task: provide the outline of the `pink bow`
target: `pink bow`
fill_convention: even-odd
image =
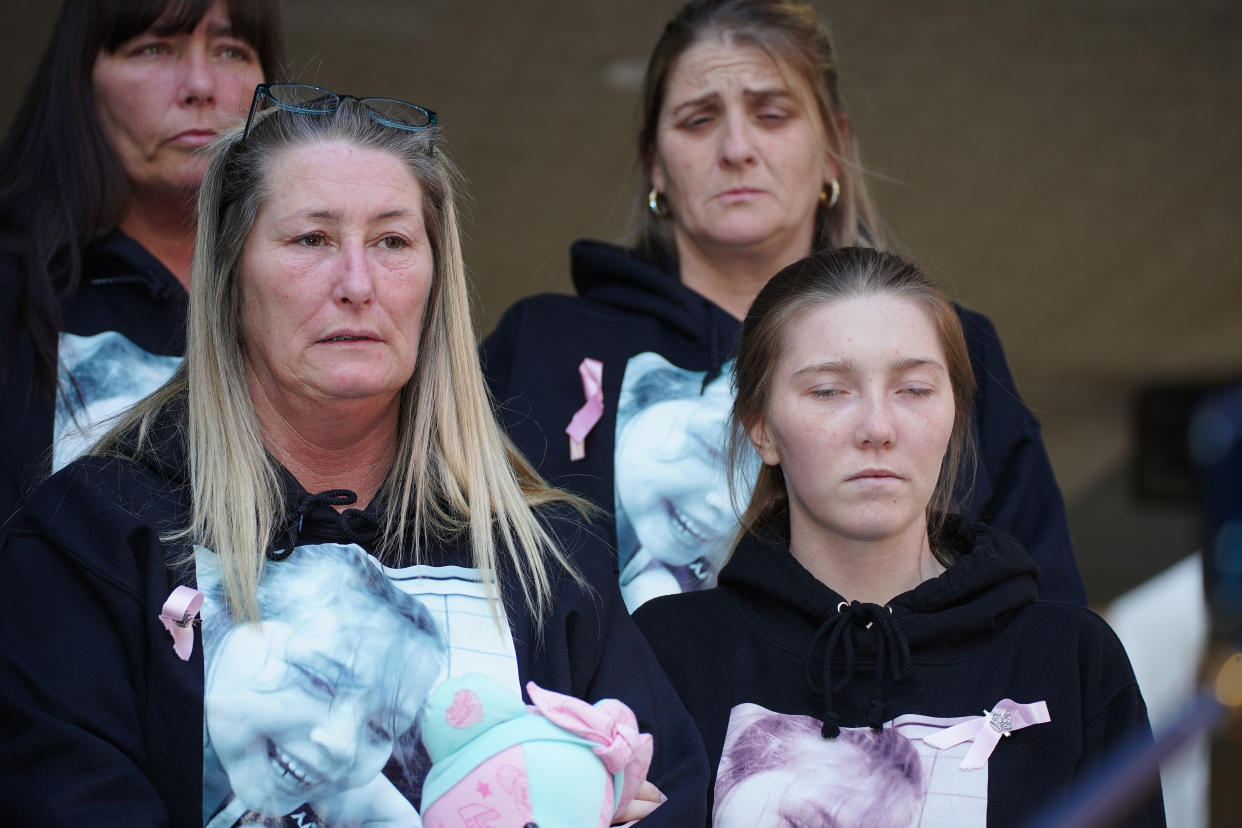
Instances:
[[[574,734],[597,744],[592,750],[602,761],[611,775],[624,770],[622,789],[617,805],[617,811],[631,800],[646,778],[653,752],[653,743],[650,734],[640,733],[634,713],[623,703],[614,699],[603,700],[593,705],[576,698],[540,688],[533,682],[527,682],[526,689],[536,710],[551,722]]]
[[[570,436],[570,454],[572,462],[585,458],[585,447],[584,442],[587,435],[602,417],[604,407],[602,388],[602,362],[589,358],[584,358],[578,368],[582,383],[586,402],[574,415],[565,432]]]
[[[172,592],[161,609],[159,620],[172,637],[174,653],[182,660],[187,662],[190,657],[194,641],[193,618],[199,611],[204,600],[203,594],[199,591],[186,586],[178,586]]]
[[[1045,700],[1021,705],[1007,698],[999,701],[991,711],[983,711],[983,716],[923,737],[923,741],[941,750],[968,741],[974,741],[959,767],[964,770],[975,770],[983,767],[1001,738],[1010,736],[1013,731],[1037,724],[1050,722],[1050,715]]]

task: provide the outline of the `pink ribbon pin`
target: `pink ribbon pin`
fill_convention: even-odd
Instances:
[[[923,741],[939,749],[945,749],[967,741],[974,741],[959,767],[964,770],[975,770],[983,767],[1001,738],[1010,736],[1012,732],[1032,725],[1050,722],[1050,715],[1045,700],[1021,705],[1007,698],[999,701],[991,711],[983,711],[983,716],[923,737]]]
[[[585,458],[585,447],[584,442],[587,435],[602,417],[604,407],[602,388],[602,362],[589,358],[584,358],[578,368],[582,383],[586,402],[574,415],[565,432],[570,436],[570,452],[571,462]]]
[[[527,682],[526,689],[535,709],[551,722],[574,734],[597,744],[592,750],[601,759],[610,774],[624,770],[621,794],[617,810],[632,800],[645,778],[653,755],[652,735],[639,732],[636,718],[628,706],[615,699],[602,700],[594,705],[573,697],[542,689],[533,682]]]
[[[181,660],[186,661],[190,658],[194,641],[193,620],[198,613],[204,601],[204,596],[200,591],[186,586],[178,586],[172,592],[161,609],[159,620],[172,637],[174,651]]]

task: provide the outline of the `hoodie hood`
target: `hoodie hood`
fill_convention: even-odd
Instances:
[[[718,375],[719,367],[731,357],[741,329],[741,322],[709,300],[681,283],[676,263],[672,261],[650,262],[629,249],[594,240],[580,240],[573,244],[570,251],[573,283],[580,296],[631,314],[657,320],[688,348],[708,351],[710,355],[708,370],[712,376]]]
[[[1035,566],[1015,541],[982,526],[951,519],[941,539],[958,561],[943,573],[882,605],[848,601],[812,576],[790,553],[786,538],[750,536],[742,542],[721,575],[721,584],[737,588],[741,611],[764,637],[803,660],[806,687],[821,701],[822,735],[835,738],[841,730],[835,701],[866,672],[871,687],[866,716],[867,724],[877,731],[883,726],[888,683],[905,681],[916,662],[946,662],[961,657],[1020,608],[1036,599]]]
[[[1017,542],[1003,532],[955,517],[948,520],[942,540],[957,560],[947,571],[896,597],[887,604],[903,630],[916,660],[949,657],[972,639],[997,628],[1011,614],[1035,599],[1038,568]],[[843,597],[814,578],[789,552],[787,539],[749,535],[741,541],[721,574],[720,583],[736,585],[756,614],[786,648],[804,654],[816,626],[837,612]]]
[[[346,489],[331,489],[315,493],[308,492],[287,469],[277,463],[279,484],[283,493],[285,518],[267,554],[271,560],[285,559],[297,545],[312,543],[354,543],[366,549],[376,549],[382,531],[383,497],[378,495],[365,509],[349,508],[337,512],[336,506],[351,506],[357,502],[357,493]],[[169,490],[188,492],[190,484],[186,435],[186,401],[181,397],[168,405],[157,418],[146,448],[139,454],[139,461],[152,474],[164,482]],[[186,496],[185,510],[187,519],[190,505]]]

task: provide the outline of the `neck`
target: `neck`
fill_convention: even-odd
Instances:
[[[167,268],[188,291],[189,287],[195,236],[194,200],[183,195],[172,197],[131,197],[124,216],[119,226],[122,231],[140,244]]]
[[[817,579],[841,595],[846,600],[885,605],[893,598],[942,573],[944,569],[935,558],[931,550],[925,520],[917,521],[913,526],[896,537],[874,541],[850,539],[837,535],[829,536],[791,515],[791,554]]]
[[[806,256],[811,248],[811,237],[800,237],[788,244],[776,239],[757,245],[703,247],[677,233],[676,244],[681,282],[740,320],[744,318],[755,298],[770,278],[783,268]]]
[[[365,508],[378,492],[389,472],[396,457],[399,396],[377,403],[370,400],[318,401],[309,404],[276,406],[271,396],[252,380],[251,392],[266,447],[309,493],[335,488],[354,490],[358,497],[356,508]]]

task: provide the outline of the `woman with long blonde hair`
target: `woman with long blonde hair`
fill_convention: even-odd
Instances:
[[[0,717],[18,727],[1,760],[6,780],[34,780],[5,794],[6,813],[63,813],[65,823],[92,824],[108,814],[138,823],[231,825],[257,818],[319,819],[330,825],[376,820],[409,825],[425,771],[415,726],[429,675],[482,672],[518,690],[527,681],[588,700],[614,696],[628,703],[657,742],[651,787],[624,817],[643,817],[668,795],[648,824],[686,824],[701,819],[704,767],[697,735],[619,601],[609,551],[582,519],[578,500],[548,487],[514,451],[493,420],[475,352],[455,203],[456,179],[429,109],[389,98],[356,98],[297,83],[258,86],[247,124],[222,139],[201,188],[186,362],[161,389],[134,408],[89,454],[49,480],[19,516],[1,554]],[[437,626],[426,669],[380,663],[391,650],[362,644],[410,624],[365,597],[389,595],[394,588],[419,600]],[[266,583],[279,574],[283,593],[306,558],[327,554],[364,560],[363,577],[345,602],[331,576],[297,588],[299,605],[269,618]],[[178,587],[193,587],[209,572],[212,600],[199,607]],[[199,639],[191,621],[197,610],[215,634]],[[292,700],[255,711],[255,693]]]

